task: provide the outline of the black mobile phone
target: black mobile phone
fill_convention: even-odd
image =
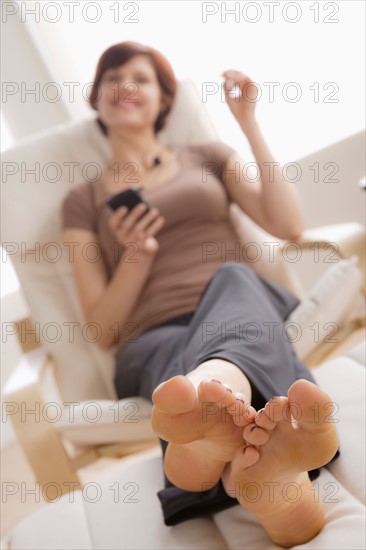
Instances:
[[[147,209],[146,214],[151,208],[150,204],[141,197],[137,188],[131,187],[115,195],[110,196],[106,202],[113,210],[115,210],[122,206],[127,206],[129,211],[141,202],[145,203],[147,205]]]

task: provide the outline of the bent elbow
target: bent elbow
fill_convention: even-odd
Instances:
[[[101,341],[97,341],[96,343],[99,348],[104,351],[108,351],[111,347],[111,345],[105,342]]]
[[[275,235],[276,236],[281,239],[289,241],[296,241],[300,240],[301,237],[304,230],[304,227],[301,225],[298,225],[289,227],[283,229],[281,232],[277,231]]]
[[[110,351],[114,344],[113,340],[111,341],[107,339],[104,338],[100,338],[95,342],[100,349],[104,351]]]
[[[292,233],[287,235],[286,240],[288,241],[292,241],[296,242],[300,240],[302,233],[303,232],[294,232]]]
[[[113,336],[111,339],[111,336],[99,323],[95,321],[95,319],[90,316],[86,316],[86,320],[88,328],[88,341],[95,343],[98,347],[104,351],[110,350],[113,345]]]
[[[290,233],[290,235],[288,239],[294,241],[299,241],[301,238],[304,228],[303,226],[293,229]]]
[[[280,239],[284,241],[288,241],[288,242],[292,241],[296,241],[300,240],[303,230],[297,229],[299,230],[294,230],[292,229],[291,231],[287,230],[280,231],[276,230],[277,231],[271,231],[271,235]]]

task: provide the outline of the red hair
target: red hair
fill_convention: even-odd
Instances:
[[[177,83],[172,67],[166,58],[157,50],[151,47],[132,41],[125,41],[111,46],[102,54],[97,65],[95,77],[88,101],[93,109],[97,110],[97,102],[100,83],[105,71],[111,68],[115,68],[124,64],[136,55],[146,55],[154,68],[161,90],[165,109],[159,113],[154,125],[155,133],[160,131],[164,127],[166,118],[172,107],[176,93]],[[97,120],[104,134],[108,136],[108,130],[104,123],[98,118]]]

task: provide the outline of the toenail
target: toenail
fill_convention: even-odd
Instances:
[[[244,399],[240,398],[242,397],[236,397],[236,400],[238,400],[242,402],[244,405],[245,403]]]
[[[218,383],[223,384],[220,380],[213,378],[209,380],[211,381],[218,382]]]
[[[224,385],[227,391],[230,391],[228,392],[233,393],[233,390],[225,384]]]
[[[256,413],[255,409],[250,405],[248,405],[246,410],[244,414],[245,414],[246,418],[251,419],[249,418],[255,417]]]
[[[282,396],[273,396],[270,400],[270,401],[276,399],[276,398],[280,398]]]

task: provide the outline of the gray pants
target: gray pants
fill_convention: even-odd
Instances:
[[[244,263],[225,262],[215,273],[206,286],[195,311],[168,321],[143,333],[136,341],[127,343],[117,358],[114,382],[119,399],[140,395],[150,400],[154,389],[162,382],[178,374],[187,374],[204,361],[211,358],[222,358],[238,366],[248,378],[252,388],[252,404],[258,411],[274,395],[287,395],[287,391],[295,380],[302,378],[316,383],[308,368],[298,359],[285,329],[284,321],[299,303],[298,299],[285,288],[262,277]],[[237,500],[227,495],[220,481],[214,488],[200,493],[181,490],[174,486],[165,476],[165,488],[158,492],[166,525],[173,525],[194,517],[206,516],[237,504]],[[160,438],[163,454],[168,443]],[[319,469],[312,471],[311,479],[319,475]]]

